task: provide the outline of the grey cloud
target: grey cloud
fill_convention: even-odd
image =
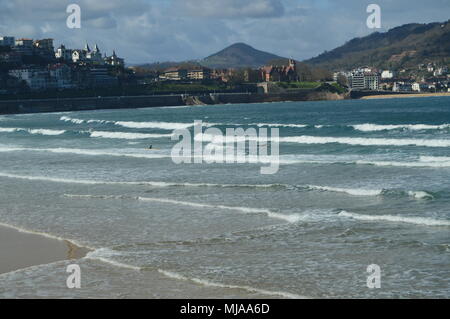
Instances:
[[[63,43],[72,48],[81,48],[85,42],[98,43],[102,51],[110,52],[114,49],[129,62],[136,63],[203,58],[235,42],[245,42],[259,49],[298,59],[307,59],[326,50],[330,50],[357,36],[363,36],[374,32],[366,27],[366,6],[373,1],[348,0],[154,0],[0,0],[0,35],[10,35],[18,37],[53,37],[56,45]],[[426,2],[415,0],[376,0],[382,9],[383,30],[406,23],[449,20],[450,0],[434,0]],[[67,15],[66,6],[72,3],[78,3],[82,10],[82,29],[67,29],[66,24]]]
[[[245,17],[252,18],[257,18],[281,16],[284,14],[284,7],[281,0],[180,0],[176,3],[182,11],[188,15],[204,17],[227,18],[241,18]]]

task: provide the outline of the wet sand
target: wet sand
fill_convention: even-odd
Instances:
[[[65,260],[78,259],[84,257],[89,251],[88,249],[79,247],[68,241],[58,240],[31,233],[22,232],[16,229],[0,225],[0,274],[9,272],[37,265],[46,264],[58,261]]]
[[[426,93],[420,94],[422,93],[419,93],[415,94],[400,94],[380,95],[365,96],[360,99],[384,99],[403,98],[409,98],[428,97],[432,97],[449,96],[450,98],[450,93]]]

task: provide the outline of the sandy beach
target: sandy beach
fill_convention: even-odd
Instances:
[[[39,235],[30,233],[22,232],[12,227],[0,226],[0,274],[5,273],[32,266],[50,263],[63,260],[78,259],[84,257],[89,251],[88,249],[79,247],[70,242],[49,238]]]
[[[419,93],[415,94],[401,94],[383,95],[379,95],[365,96],[360,99],[384,99],[403,98],[410,98],[429,97],[433,97],[450,96],[450,93],[426,93],[420,94],[422,93]]]

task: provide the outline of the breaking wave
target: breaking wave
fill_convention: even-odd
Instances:
[[[118,121],[113,123],[116,125],[121,126],[127,128],[139,128],[137,129],[148,128],[157,129],[168,130],[185,129],[194,126],[194,124],[192,123],[183,123],[161,122],[138,122],[122,121]]]
[[[334,143],[351,145],[374,146],[411,146],[434,147],[450,147],[450,139],[397,139],[375,138],[342,137],[331,137],[309,136],[296,136],[273,138],[265,138],[242,136],[236,136],[228,138],[220,135],[206,134],[198,134],[194,137],[196,141],[200,141],[223,144],[224,143],[233,143],[243,141],[256,141],[265,143],[270,142],[292,143],[305,144],[329,144]]]
[[[63,130],[41,129],[35,129],[15,128],[0,128],[0,133],[2,132],[7,133],[24,132],[35,135],[40,135],[55,136],[64,134],[67,131]]]
[[[152,159],[170,158],[170,155],[158,154],[129,153],[113,152],[113,150],[109,151],[95,150],[84,149],[54,148],[32,148],[10,147],[0,147],[0,152],[15,152],[22,151],[43,152],[47,152],[59,154],[72,154],[92,156],[103,156],[126,157]]]
[[[93,132],[89,132],[91,138],[97,138],[119,139],[125,139],[129,140],[140,139],[161,138],[169,138],[173,135],[169,134],[158,134],[136,133],[116,132],[98,131],[91,131]]]
[[[354,196],[379,196],[392,194],[395,195],[405,195],[419,199],[434,199],[433,195],[424,191],[408,191],[381,189],[377,190],[344,188],[333,187],[312,185],[299,185],[277,184],[229,184],[207,183],[170,182],[148,181],[138,181],[134,182],[120,181],[100,181],[76,179],[59,178],[55,178],[43,176],[27,176],[0,172],[0,177],[30,180],[35,181],[43,181],[59,183],[84,184],[89,185],[124,185],[147,186],[162,188],[174,187],[219,188],[244,188],[267,189],[273,188],[292,189],[305,189],[332,192],[343,193]],[[75,196],[80,197],[80,195]]]
[[[119,254],[114,251],[108,248],[100,248],[88,253],[84,258],[86,259],[97,260],[112,265],[116,267],[130,269],[135,271],[139,271],[142,269],[139,267],[135,266],[118,262],[110,258],[117,256]]]
[[[307,185],[306,187],[312,190],[328,191],[333,192],[344,193],[355,196],[378,196],[383,194],[384,190],[371,190],[359,189],[343,188],[329,187],[323,186]]]
[[[366,123],[366,124],[351,125],[355,130],[366,132],[386,131],[391,130],[409,130],[413,131],[428,130],[439,130],[450,129],[450,124],[435,125],[419,124],[410,124],[388,125],[383,125]]]
[[[365,221],[383,221],[401,223],[405,223],[421,225],[430,226],[450,226],[450,221],[434,219],[430,218],[422,217],[406,217],[390,215],[366,215],[353,213],[345,211],[341,211],[338,215],[344,217]]]
[[[128,199],[141,201],[146,202],[156,202],[165,204],[169,204],[201,208],[217,209],[226,210],[238,211],[242,213],[249,214],[264,214],[270,218],[279,219],[292,223],[295,223],[301,220],[302,217],[298,214],[287,215],[271,211],[267,209],[256,208],[242,207],[238,207],[219,205],[203,204],[191,202],[174,200],[168,199],[157,198],[141,197],[123,196],[109,195],[87,195],[65,194],[64,196],[69,198],[92,199]]]
[[[69,122],[75,124],[85,124],[83,123],[92,124],[112,124],[115,122],[103,120],[92,120],[94,119],[88,120],[80,119],[68,117],[67,116],[63,116],[59,119],[62,121]]]
[[[158,269],[158,272],[169,278],[179,280],[192,282],[203,286],[220,288],[233,289],[244,290],[252,293],[256,293],[265,295],[276,296],[289,299],[307,299],[307,297],[302,296],[286,292],[272,291],[256,288],[248,286],[230,285],[208,281],[209,280],[194,278],[189,278],[177,273],[160,269]]]
[[[355,164],[365,165],[369,165],[385,167],[385,166],[402,167],[433,168],[445,168],[450,167],[450,160],[448,161],[438,161],[430,162],[424,161],[412,162],[408,162],[386,161],[370,161],[358,160],[360,161],[355,161]]]

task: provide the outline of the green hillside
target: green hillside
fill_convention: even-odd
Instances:
[[[358,66],[365,65],[369,65],[382,68],[390,68],[395,69],[413,67],[418,64],[430,62],[450,63],[450,20],[443,23],[417,24],[409,24],[394,28],[384,33],[377,32],[365,37],[353,39],[342,46],[311,59],[304,61],[305,63],[331,70],[348,69]]]

